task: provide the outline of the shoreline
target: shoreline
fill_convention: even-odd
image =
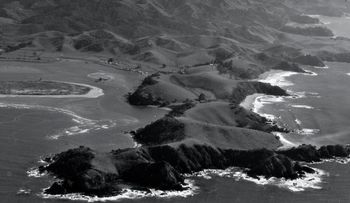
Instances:
[[[91,85],[80,83],[71,82],[61,81],[53,81],[51,82],[55,82],[67,84],[76,85],[85,87],[90,88],[90,91],[88,93],[79,95],[70,94],[68,95],[28,95],[4,94],[0,94],[0,98],[96,98],[100,97],[104,95],[104,91],[100,88]]]

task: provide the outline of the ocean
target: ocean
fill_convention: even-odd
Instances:
[[[113,125],[109,123],[96,123],[76,117],[68,112],[39,108],[27,108],[12,106],[0,105],[0,202],[67,202],[66,200],[54,199],[45,199],[40,196],[41,189],[50,186],[50,181],[47,177],[37,178],[31,168],[36,166],[41,156],[60,152],[81,145],[86,145],[99,149],[108,150],[115,147],[110,144],[116,142],[120,146],[127,146],[131,143],[122,143],[126,140],[113,134],[113,126],[109,129],[103,129],[104,125]],[[350,64],[342,63],[327,63],[327,68],[308,68],[313,74],[270,73],[270,75],[265,75],[265,81],[281,86],[295,96],[284,98],[261,96],[256,98],[254,110],[275,119],[280,124],[295,129],[295,133],[288,135],[282,135],[288,144],[310,143],[315,145],[336,144],[350,144],[350,74]],[[172,203],[179,202],[293,202],[350,202],[350,165],[346,159],[337,161],[312,164],[311,167],[318,169],[320,174],[292,182],[274,179],[255,181],[248,178],[237,169],[231,169],[224,171],[208,171],[188,178],[194,181],[194,187],[188,197],[146,197],[131,195],[126,199],[117,198],[119,202],[168,202]],[[321,18],[339,37],[350,33],[339,31],[342,26],[336,26],[340,20],[350,24],[350,20],[346,18],[337,19]],[[73,133],[77,136],[55,136],[63,133]],[[90,130],[83,135],[78,134],[83,130]]]

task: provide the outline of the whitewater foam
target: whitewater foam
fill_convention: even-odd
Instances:
[[[263,115],[263,114],[260,114],[259,111],[264,105],[269,104],[281,102],[283,102],[285,101],[283,97],[267,95],[262,95],[257,97],[256,97],[253,103],[253,112],[257,113],[261,115]],[[264,114],[264,115],[265,116],[272,117],[276,117],[270,114]]]
[[[36,167],[34,168],[29,169],[27,172],[26,171],[28,177],[39,178],[44,176],[48,174],[44,173],[40,173],[39,169]]]

